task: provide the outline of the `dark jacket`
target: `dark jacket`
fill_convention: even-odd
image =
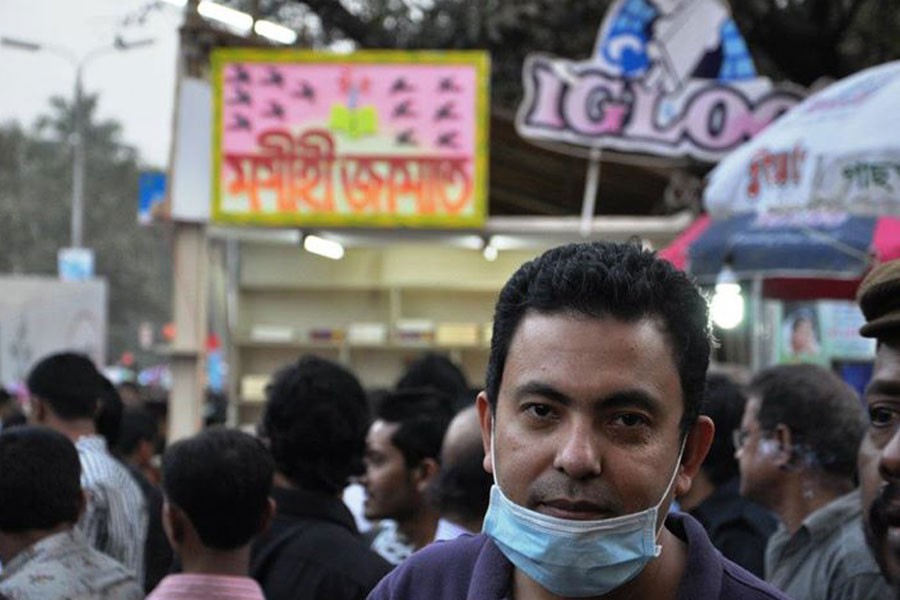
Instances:
[[[737,478],[717,487],[713,493],[689,513],[705,527],[712,543],[727,557],[759,577],[764,577],[764,561],[767,541],[777,527],[777,521],[774,516],[762,507],[739,495],[739,481]]]
[[[277,504],[276,515],[270,529],[256,540],[252,549],[250,575],[260,583],[268,600],[363,600],[381,578],[391,570],[392,566],[366,547],[358,533],[352,515],[339,498],[317,493],[276,487],[272,494]]]

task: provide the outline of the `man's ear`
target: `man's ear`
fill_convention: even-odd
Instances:
[[[780,469],[785,470],[790,468],[794,460],[792,434],[789,428],[783,424],[778,424],[772,431],[771,440],[762,440],[761,444],[769,441],[773,443],[773,450],[771,454],[771,459],[776,466]]]
[[[702,465],[712,442],[715,430],[714,422],[708,417],[701,414],[687,435],[678,474],[675,485],[675,497],[679,497],[690,490],[693,480]]]
[[[476,404],[481,430],[484,452],[483,467],[487,473],[493,473],[493,465],[491,447],[491,432],[493,424],[493,414],[487,397],[485,391],[481,391],[476,398]]]
[[[39,396],[31,395],[28,400],[29,405],[28,418],[29,422],[36,424],[41,424],[45,422],[46,418],[47,407],[44,401]]]
[[[173,549],[177,549],[181,547],[185,540],[186,528],[185,515],[178,507],[169,503],[168,500],[164,500],[162,512],[162,522],[165,533]]]
[[[84,490],[80,489],[78,497],[78,511],[77,513],[79,521],[86,510],[87,506],[87,496]]]
[[[142,439],[143,440],[139,440],[138,444],[135,450],[135,457],[139,465],[143,466],[151,463],[155,452],[154,444],[151,441]]]
[[[423,458],[413,470],[413,476],[415,480],[415,485],[418,492],[424,494],[427,490],[440,471],[440,465],[437,460],[430,458]]]
[[[263,534],[269,529],[277,511],[277,503],[273,498],[269,497],[268,499],[267,506],[261,520],[258,534]]]

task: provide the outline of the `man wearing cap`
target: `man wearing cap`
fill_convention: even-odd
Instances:
[[[877,339],[877,347],[872,379],[864,392],[869,418],[869,426],[859,451],[858,464],[866,539],[883,573],[900,599],[900,259],[876,266],[860,285],[857,297],[866,321],[860,332],[862,336]]]

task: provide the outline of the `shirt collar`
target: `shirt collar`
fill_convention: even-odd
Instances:
[[[95,434],[83,435],[78,438],[75,443],[76,448],[81,451],[101,452],[106,453],[108,452],[106,441],[102,436]]]
[[[804,519],[802,526],[807,532],[813,542],[825,538],[849,520],[861,514],[861,502],[858,489],[836,499],[813,512]]]
[[[41,539],[17,554],[4,566],[2,576],[8,577],[36,558],[57,554],[70,554],[72,548],[85,541],[82,534],[72,527],[71,529],[50,535]]]
[[[297,517],[331,521],[348,529],[355,534],[359,534],[351,512],[340,499],[323,493],[309,491],[296,488],[286,488],[275,486],[271,494],[277,505],[277,513]]]

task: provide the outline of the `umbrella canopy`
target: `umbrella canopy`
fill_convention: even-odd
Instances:
[[[763,278],[763,295],[782,299],[852,298],[861,277],[875,263],[900,257],[900,99],[900,60],[858,72],[811,95],[745,144],[730,154],[710,173],[703,200],[709,215],[701,218],[661,254],[705,282],[712,282],[726,261],[740,278]]]
[[[703,215],[660,254],[678,267],[690,272],[703,282],[712,283],[726,261],[740,278],[763,277],[763,294],[768,297],[787,299],[814,298],[852,298],[859,281],[873,262],[880,262],[900,257],[900,217],[876,217],[830,213],[798,213],[789,214],[763,213],[743,214],[715,219]]]
[[[704,195],[704,202],[708,212],[715,217],[744,212],[818,210],[846,212],[876,216],[900,216],[900,61],[895,61],[862,71],[839,81],[808,97],[759,134],[723,159],[711,173]]]

